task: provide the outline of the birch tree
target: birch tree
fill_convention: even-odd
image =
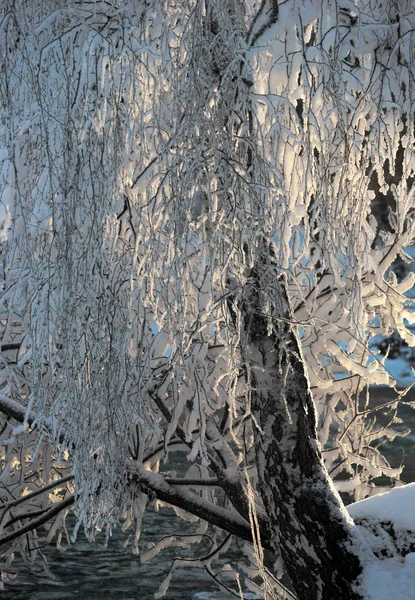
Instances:
[[[414,285],[412,273],[399,283],[392,267],[414,240],[414,8],[410,1],[362,0],[261,2],[229,0],[72,2],[9,0],[1,7],[1,157],[2,285],[1,308],[2,515],[0,540],[5,571],[17,551],[36,559],[39,536],[69,542],[65,518],[71,508],[88,537],[119,524],[133,529],[133,549],[139,554],[143,515],[149,506],[173,505],[178,515],[201,523],[189,543],[197,544],[208,531],[212,547],[197,563],[230,589],[210,568],[234,535],[244,540],[254,568],[247,569],[246,584],[270,599],[286,592],[279,579],[285,571],[298,599],[365,598],[359,579],[364,566],[378,559],[359,528],[347,515],[338,490],[358,500],[381,490],[375,484],[380,475],[399,483],[401,468],[391,468],[379,444],[400,434],[393,427],[404,392],[380,408],[369,404],[369,384],[395,385],[382,357],[369,348],[372,336],[396,331],[413,346],[411,304],[405,293]],[[371,207],[382,198],[388,199],[387,221],[376,220]],[[263,564],[263,549],[273,552],[277,564],[272,574]],[[186,466],[171,472],[166,465],[184,454]],[[233,593],[240,597],[236,572]],[[171,573],[158,594],[165,593]],[[149,552],[155,556],[165,542]]]

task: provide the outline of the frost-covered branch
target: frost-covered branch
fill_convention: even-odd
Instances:
[[[165,480],[161,475],[149,471],[137,465],[133,467],[132,473],[136,475],[137,484],[146,486],[154,492],[159,499],[190,512],[212,524],[217,526],[228,532],[250,541],[252,540],[251,530],[248,522],[243,519],[235,512],[209,502],[189,490],[174,487]]]
[[[21,423],[25,421],[27,411],[25,407],[4,395],[0,393],[0,412],[8,418],[12,418]],[[30,420],[34,420],[34,417],[29,417],[29,423],[30,425]]]
[[[74,496],[70,495],[63,500],[53,505],[49,509],[40,511],[42,513],[38,517],[16,529],[15,531],[0,537],[0,547],[8,544],[20,538],[25,534],[33,531],[45,524],[48,523],[61,512],[74,504]],[[18,520],[22,520],[26,518],[30,518],[31,514],[19,516]],[[34,512],[32,516],[36,516]]]
[[[288,569],[298,597],[310,599],[306,586],[312,573],[315,596],[354,597],[351,585],[367,555],[365,543],[360,547],[331,482],[356,500],[375,493],[379,475],[398,482],[402,468],[391,468],[378,442],[395,437],[400,391],[393,402],[373,406],[369,385],[396,385],[373,341],[394,331],[414,346],[413,275],[396,276],[397,261],[407,262],[414,239],[414,12],[409,2],[338,0],[332,3],[223,0],[150,1],[145,3],[69,2],[62,9],[49,2],[16,0],[0,7],[0,89],[5,100],[0,109],[0,279],[0,481],[5,519],[16,536],[3,543],[5,559],[17,549],[25,555],[24,527],[11,522],[26,510],[32,524],[51,517],[48,538],[66,536],[64,515],[70,501],[86,534],[117,526],[121,518],[136,531],[132,547],[138,553],[143,514],[155,498],[205,529],[219,528],[251,542],[245,584],[265,595],[275,587],[263,564],[262,544],[278,555],[278,573]],[[342,554],[339,540],[349,540],[348,551]]]

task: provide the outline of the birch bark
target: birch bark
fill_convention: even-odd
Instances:
[[[252,381],[252,411],[256,420],[256,454],[260,495],[268,517],[267,536],[277,552],[281,553],[287,573],[300,600],[318,600],[338,598],[345,600],[355,600],[363,597],[352,587],[362,570],[362,562],[371,554],[348,516],[323,464],[316,431],[316,413],[298,338],[294,327],[289,323],[290,313],[283,283],[281,283],[281,313],[270,326],[269,318],[263,315],[259,293],[260,279],[257,272],[253,272],[248,298],[244,308],[245,356],[250,368]]]

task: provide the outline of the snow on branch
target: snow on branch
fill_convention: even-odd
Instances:
[[[136,530],[134,548],[137,552],[143,514],[155,497],[174,506],[180,516],[193,515],[246,540],[253,541],[249,519],[254,509],[262,543],[269,546],[271,511],[265,510],[258,480],[258,441],[266,429],[252,409],[260,388],[278,380],[277,405],[269,408],[269,421],[284,417],[290,443],[302,448],[301,426],[317,429],[326,466],[341,491],[357,500],[374,493],[379,475],[398,482],[402,471],[384,458],[380,442],[397,436],[398,406],[405,398],[397,388],[393,402],[374,405],[370,385],[398,386],[376,341],[395,332],[409,345],[414,346],[413,275],[407,272],[415,237],[414,206],[414,12],[410,2],[347,0],[325,3],[305,2],[195,0],[139,3],[69,2],[62,9],[49,2],[12,2],[0,7],[0,84],[4,99],[0,111],[0,389],[0,491],[5,515],[12,506],[27,507],[32,519],[1,540],[7,555],[18,537],[53,518],[58,541],[65,535],[64,513],[71,506],[88,535],[117,525],[121,517]],[[294,364],[303,375],[303,392],[296,397],[305,412],[290,412],[284,388]],[[258,543],[256,569],[266,586]],[[280,359],[274,362],[265,356],[264,347]],[[247,339],[261,339],[254,352]],[[310,455],[319,458],[316,439]]]

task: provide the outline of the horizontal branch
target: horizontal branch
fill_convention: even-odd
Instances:
[[[232,450],[224,438],[223,434],[218,427],[213,417],[209,417],[206,422],[206,440],[209,453],[210,463],[210,467],[217,477],[218,483],[222,488],[230,501],[242,518],[246,523],[249,513],[249,503],[241,478],[239,466]],[[172,419],[171,413],[158,393],[155,390],[152,394],[152,398],[168,423],[170,423]],[[176,433],[182,441],[190,446],[186,439],[186,434],[180,425],[176,425]],[[258,507],[258,518],[261,525],[265,525],[266,518],[261,507]],[[191,410],[191,406],[187,407]]]
[[[42,508],[13,516],[3,525],[3,529],[7,529],[13,525],[17,522],[28,519],[32,519],[39,516],[44,515],[50,509],[47,505]]]
[[[4,415],[9,418],[13,418],[17,421],[23,424],[25,422],[26,412],[27,408],[18,403],[4,395],[5,394],[0,393],[0,412]],[[27,422],[31,427],[35,419],[35,414],[31,412],[27,421]],[[58,439],[60,443],[64,443],[64,435],[61,434]]]
[[[0,393],[0,412],[9,418],[14,418],[17,422],[23,423],[25,419],[26,413],[26,408],[22,405],[9,398],[3,394]]]
[[[6,504],[0,507],[1,510],[7,510],[16,506],[37,496],[58,486],[70,481],[74,479],[74,475],[69,475],[49,483],[41,488],[34,491],[9,502]]]
[[[165,482],[171,485],[200,486],[214,486],[219,485],[219,478],[186,478],[164,477]]]
[[[25,534],[37,528],[51,520],[55,516],[59,514],[63,510],[71,506],[74,502],[74,496],[72,495],[60,502],[55,504],[47,511],[38,518],[23,526],[11,533],[7,535],[0,537],[0,547],[1,547],[11,542]]]
[[[180,487],[174,487],[167,482],[160,474],[147,470],[141,465],[136,463],[132,469],[130,465],[132,479],[139,485],[143,485],[148,488],[162,501],[182,509],[224,530],[252,543],[251,527],[247,521],[241,517],[237,511],[232,512],[227,509],[211,503],[194,493]],[[269,544],[264,540],[264,547],[271,549]]]
[[[21,342],[15,342],[11,343],[1,344],[0,348],[1,352],[4,352],[12,350],[19,350],[21,346]]]

